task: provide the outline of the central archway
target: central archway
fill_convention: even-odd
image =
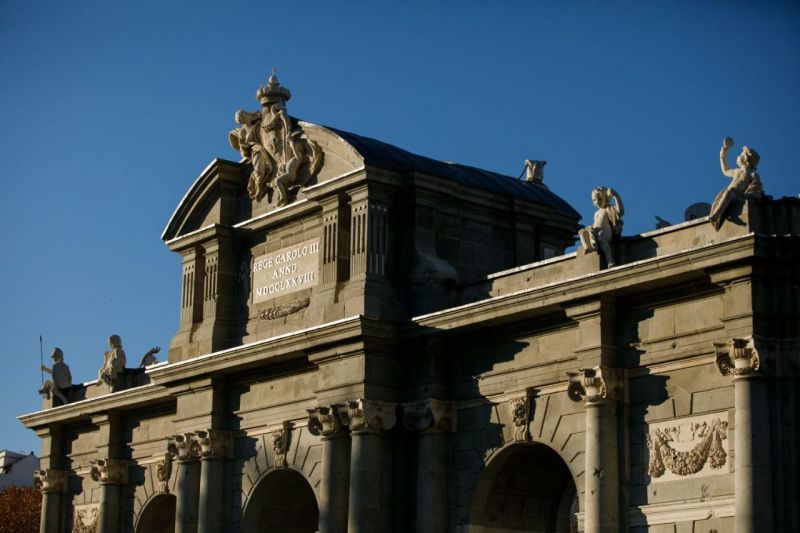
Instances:
[[[312,533],[318,531],[319,513],[316,497],[312,488],[304,476],[298,472],[290,469],[277,469],[266,474],[254,487],[245,509],[243,520],[243,533],[273,532],[278,533]]]
[[[470,532],[493,533],[527,531],[541,533],[569,533],[578,508],[576,485],[567,466],[561,457],[549,447],[536,443],[514,444],[498,453],[481,473],[473,495],[470,513]]]

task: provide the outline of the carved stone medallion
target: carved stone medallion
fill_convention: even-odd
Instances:
[[[514,428],[515,428],[514,437],[515,442],[527,442],[529,435],[530,403],[530,398],[526,396],[512,399],[509,402]]]
[[[647,436],[647,445],[649,452],[648,472],[653,482],[667,481],[689,477],[698,477],[728,473],[728,469],[722,467],[728,463],[727,413],[723,412],[658,423],[650,425]]]

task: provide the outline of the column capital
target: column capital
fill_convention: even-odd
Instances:
[[[168,438],[168,451],[177,461],[189,461],[199,459],[201,447],[193,432],[186,432],[173,435]]]
[[[63,493],[67,491],[67,480],[68,476],[71,472],[66,470],[52,469],[44,469],[33,472],[34,487],[37,488],[43,493]]]
[[[433,399],[403,403],[403,423],[406,429],[411,431],[434,432],[455,432],[456,414],[455,406],[453,402]]]
[[[342,422],[341,405],[334,404],[330,406],[322,406],[307,410],[309,417],[309,423],[308,427],[310,432],[315,435],[320,435],[324,437],[334,437],[346,434]]]
[[[615,401],[619,397],[618,390],[621,385],[622,377],[619,369],[602,365],[591,368],[585,368],[574,371],[568,371],[569,383],[567,392],[570,399],[576,402],[583,401],[586,406],[601,404]]]
[[[387,402],[363,399],[359,399],[354,401],[348,401],[342,411],[346,416],[347,423],[352,431],[371,431],[375,432],[385,430],[389,430],[393,428],[396,422],[396,404]]]
[[[230,455],[231,445],[230,433],[226,431],[212,429],[207,429],[194,432],[193,438],[199,447],[199,454],[201,458],[226,458]]]
[[[91,461],[90,477],[95,481],[105,484],[123,485],[128,483],[128,471],[130,463],[128,460],[105,458]]]
[[[716,365],[719,372],[724,376],[732,375],[734,379],[745,377],[752,377],[764,375],[762,358],[759,354],[753,336],[748,336],[741,338],[731,338],[728,342],[718,343],[713,343],[716,354]]]

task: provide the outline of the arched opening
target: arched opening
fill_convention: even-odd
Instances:
[[[279,469],[269,473],[260,480],[253,489],[244,511],[243,528],[244,533],[274,532],[285,533],[312,533],[318,530],[319,514],[317,502],[313,489],[303,475],[291,469]]]
[[[473,497],[470,512],[470,531],[476,533],[528,532],[547,533],[570,533],[578,508],[576,485],[566,464],[556,452],[542,444],[527,444],[515,444],[500,452],[481,473]]]
[[[176,496],[168,494],[158,494],[148,501],[142,510],[136,528],[136,533],[174,533],[175,529],[176,505]]]

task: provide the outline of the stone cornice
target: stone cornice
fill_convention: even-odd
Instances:
[[[440,330],[453,330],[480,324],[487,327],[496,325],[498,320],[513,320],[522,315],[533,315],[555,311],[565,303],[588,298],[596,298],[603,293],[674,278],[707,277],[706,269],[730,262],[745,260],[754,257],[757,235],[751,233],[724,241],[626,264],[617,267],[523,289],[508,294],[492,297],[472,303],[412,318],[413,324],[406,333],[410,336],[425,334],[433,328]],[[487,321],[486,316],[491,316],[495,320]]]

